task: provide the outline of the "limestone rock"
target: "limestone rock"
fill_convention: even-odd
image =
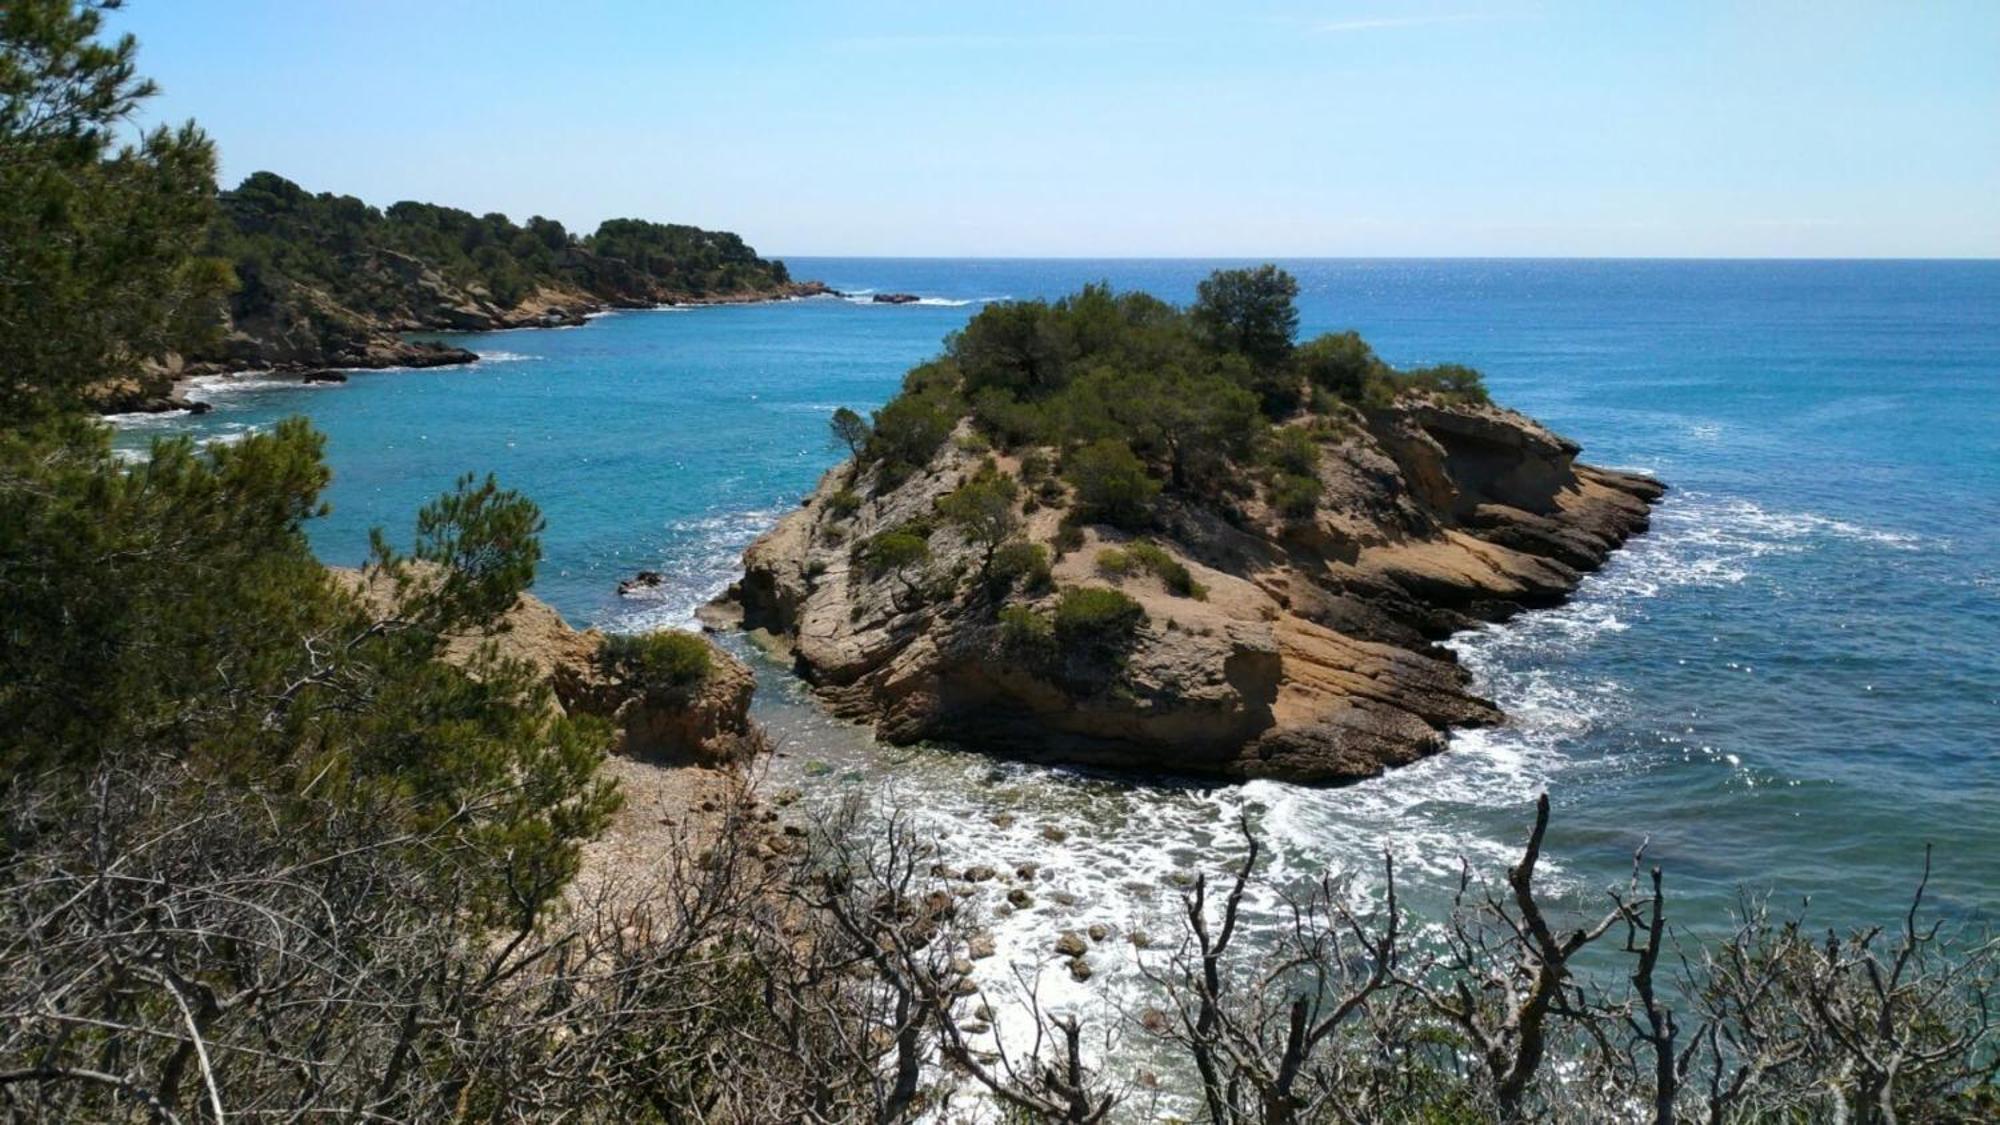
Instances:
[[[1251,489],[1225,503],[1163,499],[1151,538],[1205,589],[1204,599],[1176,595],[1151,576],[1108,577],[1095,567],[1096,554],[1131,537],[1110,527],[1083,527],[1083,544],[1056,557],[1056,587],[1118,585],[1147,615],[1114,667],[1092,679],[1067,663],[1010,652],[974,548],[931,518],[938,500],[977,471],[986,454],[971,440],[947,441],[924,469],[890,485],[847,464],[828,472],[811,498],[747,550],[744,576],[705,618],[739,624],[786,656],[839,716],[868,722],[889,742],[938,739],[1032,760],[1229,777],[1341,783],[1440,752],[1450,728],[1498,723],[1504,716],[1470,691],[1468,675],[1437,642],[1460,629],[1560,601],[1629,536],[1644,530],[1663,487],[1650,479],[1576,463],[1577,446],[1513,411],[1413,394],[1388,407],[1314,419],[1323,495],[1306,516],[1275,512]],[[922,581],[867,572],[856,546],[886,529],[922,527],[931,553]],[[1053,547],[1062,511],[1045,503],[1023,520],[1027,538]],[[1045,614],[1055,595],[1015,593],[1007,603]],[[844,490],[863,497],[859,508],[827,502]],[[996,458],[1002,471],[1019,471],[1015,457]]]

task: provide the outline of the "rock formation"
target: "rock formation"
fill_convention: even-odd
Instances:
[[[556,704],[568,714],[588,714],[609,720],[618,734],[618,754],[669,764],[725,765],[745,761],[763,744],[748,713],[755,682],[748,666],[703,636],[709,651],[708,672],[696,685],[671,693],[648,693],[607,673],[598,657],[605,636],[595,630],[574,630],[551,606],[525,593],[504,617],[495,633],[454,637],[446,644],[444,659],[460,665],[468,662],[483,644],[494,643],[503,657],[527,664],[552,687]],[[364,585],[360,572],[335,567],[335,577],[377,603],[388,597],[386,585]]]
[[[797,669],[841,715],[869,722],[891,742],[936,739],[1030,759],[1215,776],[1333,782],[1362,778],[1443,750],[1446,729],[1501,721],[1494,705],[1470,693],[1467,674],[1437,641],[1462,628],[1561,600],[1629,536],[1642,530],[1663,487],[1650,479],[1576,463],[1577,446],[1513,411],[1408,394],[1389,407],[1297,421],[1316,435],[1322,495],[1308,514],[1284,515],[1247,486],[1224,504],[1162,498],[1150,540],[1192,575],[1184,595],[1147,573],[1102,574],[1098,554],[1133,537],[1104,525],[1070,529],[1045,592],[1028,595],[1027,609],[1046,611],[1061,588],[1117,586],[1143,608],[1145,619],[1105,676],[1081,679],[1011,641],[990,582],[980,581],[981,552],[931,517],[938,500],[978,471],[987,458],[964,428],[919,472],[892,488],[846,464],[826,475],[814,495],[747,551],[745,577],[709,611],[711,619],[737,621],[789,653]],[[930,559],[922,574],[868,572],[854,546],[887,529],[914,527],[928,535]],[[1063,536],[1063,486],[1048,480],[1023,516],[1026,539],[1054,547]],[[1019,474],[1019,458],[996,457],[999,471]]]

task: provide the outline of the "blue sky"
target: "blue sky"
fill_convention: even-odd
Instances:
[[[259,168],[382,204],[409,197],[521,217],[540,212],[581,228],[623,214],[735,229],[767,253],[1034,256],[1460,255],[2000,257],[2000,1],[1917,3],[1582,3],[1470,0],[1411,3],[777,3],[134,0],[112,23],[141,37],[141,68],[165,87],[149,117],[199,120],[219,141],[227,183]]]

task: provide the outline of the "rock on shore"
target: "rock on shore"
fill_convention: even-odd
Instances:
[[[586,714],[610,720],[617,732],[616,753],[661,764],[730,765],[746,761],[763,743],[748,713],[754,686],[753,672],[741,661],[703,636],[709,651],[709,672],[698,685],[668,697],[653,696],[613,679],[600,666],[597,656],[605,638],[598,630],[575,630],[550,605],[524,593],[491,635],[454,637],[447,642],[443,658],[454,663],[466,663],[484,643],[495,643],[503,657],[525,663],[552,687],[556,705],[569,715]],[[335,578],[373,602],[387,599],[387,587],[366,585],[359,571],[334,567]]]
[[[928,466],[897,487],[881,491],[847,464],[828,473],[810,499],[746,552],[744,578],[709,612],[755,631],[789,652],[796,668],[841,715],[869,722],[891,742],[934,739],[1036,760],[1218,776],[1336,782],[1364,778],[1443,750],[1448,728],[1498,723],[1504,716],[1469,690],[1469,676],[1437,642],[1459,629],[1558,602],[1628,537],[1643,530],[1663,486],[1648,478],[1578,464],[1578,446],[1513,411],[1408,395],[1389,408],[1351,413],[1319,450],[1323,496],[1307,518],[1276,513],[1251,488],[1225,506],[1162,500],[1153,542],[1188,567],[1206,597],[1175,596],[1156,578],[1099,574],[1097,553],[1132,537],[1097,525],[1054,564],[1056,587],[1116,585],[1145,609],[1146,619],[1110,681],[1085,687],[1009,652],[993,605],[977,581],[935,582],[942,594],[914,600],[897,576],[870,577],[850,548],[870,535],[931,514],[938,499],[976,472],[985,455],[948,441]],[[930,533],[932,575],[976,570],[978,553],[948,529]],[[1060,500],[1026,516],[1027,538],[1053,545],[1061,521]],[[845,488],[866,498],[848,514],[830,500]]]

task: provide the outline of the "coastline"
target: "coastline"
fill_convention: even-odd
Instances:
[[[470,365],[481,361],[481,354],[440,341],[410,341],[400,337],[411,334],[450,336],[512,330],[574,328],[614,312],[776,304],[843,295],[820,281],[787,283],[780,292],[753,291],[712,295],[682,295],[654,303],[586,297],[559,304],[531,301],[498,315],[484,325],[452,325],[409,324],[384,327],[382,336],[361,353],[311,359],[173,359],[156,370],[106,384],[98,393],[96,413],[101,417],[182,412],[200,416],[212,409],[211,403],[189,396],[201,380],[236,376],[295,375],[303,382],[342,383],[347,372],[409,370]]]

